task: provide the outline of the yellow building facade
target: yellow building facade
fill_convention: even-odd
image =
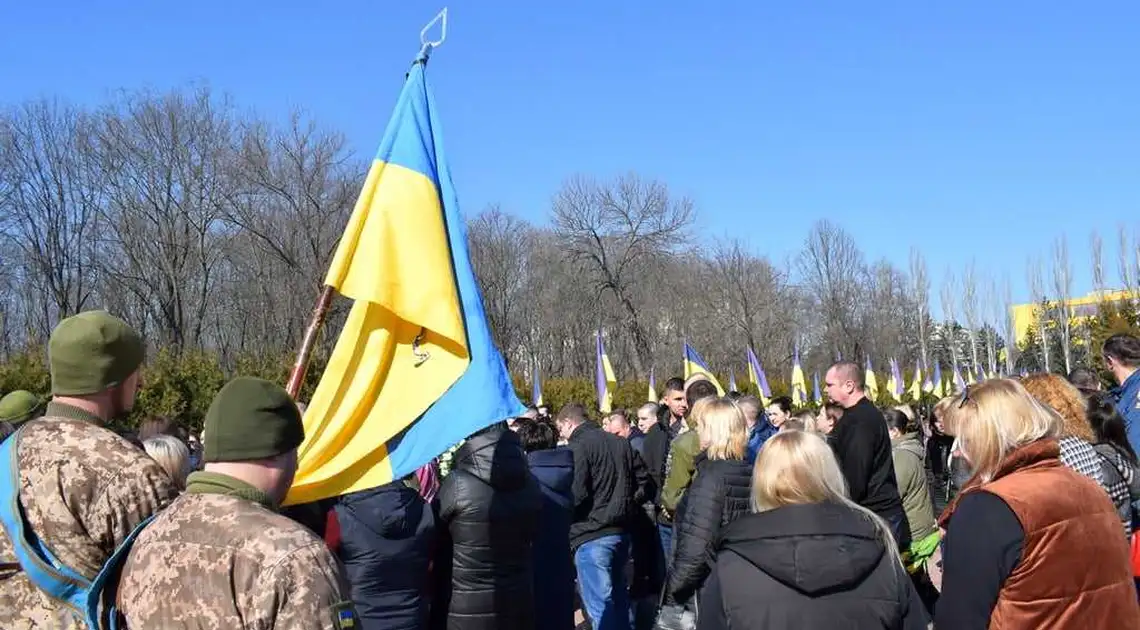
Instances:
[[[1109,291],[1094,292],[1082,297],[1069,299],[1066,303],[1072,310],[1073,315],[1071,323],[1076,324],[1097,314],[1099,305],[1106,302],[1113,302],[1136,298],[1138,294],[1132,291],[1122,290],[1111,290]],[[1016,336],[1015,342],[1019,345],[1023,342],[1029,331],[1035,324],[1035,311],[1040,304],[1034,303],[1013,305],[1010,309]],[[1058,302],[1050,301],[1050,307],[1056,306]]]

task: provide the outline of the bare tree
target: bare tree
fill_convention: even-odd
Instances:
[[[728,306],[725,310],[729,325],[741,335],[748,346],[755,348],[761,340],[769,340],[786,332],[789,326],[790,313],[776,307],[782,300],[785,277],[765,259],[748,253],[739,239],[719,242],[714,248],[709,259],[712,276],[707,286],[713,302]]]
[[[952,365],[956,373],[959,368],[960,356],[954,334],[957,316],[957,302],[958,294],[955,276],[948,269],[944,276],[940,294],[942,311],[944,317],[943,332],[951,357]]]
[[[527,258],[532,242],[531,227],[520,219],[504,212],[498,205],[492,205],[468,221],[468,233],[471,261],[479,282],[486,312],[496,344],[509,363],[523,341],[523,328],[525,324],[521,317],[527,298],[523,293],[526,286]]]
[[[102,114],[98,132],[98,149],[102,177],[106,188],[107,204],[101,211],[108,229],[105,244],[110,255],[104,258],[102,272],[136,297],[146,323],[155,325],[157,337],[177,350],[201,341],[221,254],[218,241],[227,189],[232,183],[229,166],[233,160],[233,129],[229,106],[215,101],[206,89],[190,93],[128,96]]]
[[[629,174],[604,184],[583,176],[570,179],[554,198],[552,217],[556,235],[570,259],[591,275],[599,294],[608,292],[617,300],[624,315],[623,329],[631,336],[634,351],[631,357],[636,375],[644,378],[651,353],[650,336],[632,294],[654,260],[676,253],[688,240],[687,230],[695,218],[694,206],[690,198],[673,198],[666,185],[660,181],[644,179],[635,174]]]
[[[1000,320],[1002,324],[1003,335],[1005,339],[1006,357],[1005,361],[1007,374],[1014,374],[1018,350],[1016,337],[1017,331],[1013,313],[1013,299],[1011,282],[1007,274],[1003,281],[1003,303],[1005,307],[1003,316]]]
[[[922,364],[926,369],[930,369],[930,364],[928,347],[929,341],[929,323],[930,319],[929,300],[930,286],[925,259],[917,248],[912,248],[910,255],[910,275],[913,286],[913,296],[916,307],[919,346]]]
[[[83,310],[91,301],[95,288],[97,214],[104,201],[92,157],[90,117],[76,109],[53,101],[40,100],[28,103],[9,112],[4,121],[0,157],[0,179],[6,182],[6,192],[0,199],[0,233],[19,253],[22,263],[21,281],[33,286],[37,304],[34,321],[39,333],[45,337],[58,320]]]
[[[1122,284],[1124,289],[1131,292],[1136,290],[1136,277],[1133,272],[1134,266],[1133,248],[1129,234],[1125,225],[1121,223],[1118,227],[1118,269],[1119,279]]]
[[[822,318],[824,339],[833,354],[843,353],[857,359],[864,351],[861,341],[861,332],[858,328],[860,299],[867,273],[863,255],[850,235],[840,227],[823,219],[814,224],[806,240],[798,261],[799,274],[804,287],[814,299]]]
[[[1035,321],[1042,350],[1043,367],[1046,372],[1050,372],[1050,360],[1049,343],[1047,335],[1047,325],[1048,317],[1042,267],[1039,260],[1034,259],[1029,262],[1027,278],[1034,306]]]
[[[971,369],[976,370],[980,364],[978,348],[978,332],[981,326],[981,320],[979,308],[978,280],[977,278],[975,262],[971,261],[964,273],[962,283],[962,305],[963,313],[967,323],[967,333],[969,337],[971,356]]]
[[[1094,230],[1091,234],[1090,239],[1090,253],[1091,267],[1094,289],[1097,293],[1101,293],[1106,289],[1103,262],[1103,241],[1098,230]]]
[[[1062,354],[1064,361],[1066,374],[1072,370],[1072,330],[1073,310],[1071,302],[1072,298],[1072,269],[1070,263],[1066,238],[1062,236],[1055,241],[1053,249],[1053,267],[1052,271],[1053,289],[1056,296],[1056,324],[1060,332]]]

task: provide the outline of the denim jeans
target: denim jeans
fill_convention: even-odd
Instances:
[[[630,630],[631,611],[624,571],[630,552],[630,540],[628,534],[605,536],[585,543],[578,548],[574,557],[581,599],[594,630]]]
[[[666,571],[670,570],[673,556],[673,550],[672,546],[673,540],[673,530],[672,526],[658,523],[657,527],[662,549],[664,556],[664,564]]]

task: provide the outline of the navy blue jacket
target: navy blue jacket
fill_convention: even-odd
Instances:
[[[395,481],[373,489],[348,494],[339,498],[334,508],[340,531],[340,542],[337,552],[345,567],[353,601],[360,618],[362,630],[420,630],[427,627],[429,607],[428,590],[429,568],[435,542],[436,524],[432,509],[415,490]]]
[[[1140,369],[1128,377],[1121,386],[1111,391],[1117,401],[1116,408],[1124,420],[1128,439],[1134,450],[1140,449]]]
[[[749,431],[746,447],[745,462],[751,466],[754,464],[757,456],[764,443],[778,432],[777,428],[773,426],[765,413],[761,412],[755,424]]]
[[[572,561],[569,539],[573,502],[573,453],[566,447],[549,450],[534,451],[528,454],[530,470],[539,483],[542,494],[542,507],[540,513],[538,532],[533,544],[534,572],[534,594],[539,626],[553,630],[573,630],[575,570]]]

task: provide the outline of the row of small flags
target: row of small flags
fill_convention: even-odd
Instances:
[[[984,371],[980,365],[974,370],[962,370],[955,364],[951,376],[944,379],[940,363],[936,362],[932,371],[923,369],[922,361],[916,361],[911,385],[907,388],[898,360],[891,358],[884,392],[899,404],[909,399],[918,402],[925,393],[939,398],[962,391],[965,387],[1004,374]],[[613,405],[613,394],[617,386],[617,379],[599,330],[596,342],[596,369],[595,382],[600,413],[611,413]],[[713,384],[722,396],[726,391],[701,355],[686,340],[683,344],[683,376],[687,379],[695,374],[704,374]],[[749,347],[746,351],[749,382],[757,388],[764,406],[768,405],[772,397],[767,377],[753,349]],[[808,391],[805,373],[801,365],[799,351],[797,346],[794,350],[790,397],[795,408],[808,405]],[[868,356],[865,367],[865,389],[872,400],[877,400],[880,393],[878,377]],[[535,405],[544,405],[540,376],[536,365],[532,375],[532,400]],[[816,406],[823,403],[819,372],[813,373],[811,399]],[[659,401],[654,371],[651,367],[646,400],[653,402]],[[739,391],[734,370],[730,367],[728,391]]]

